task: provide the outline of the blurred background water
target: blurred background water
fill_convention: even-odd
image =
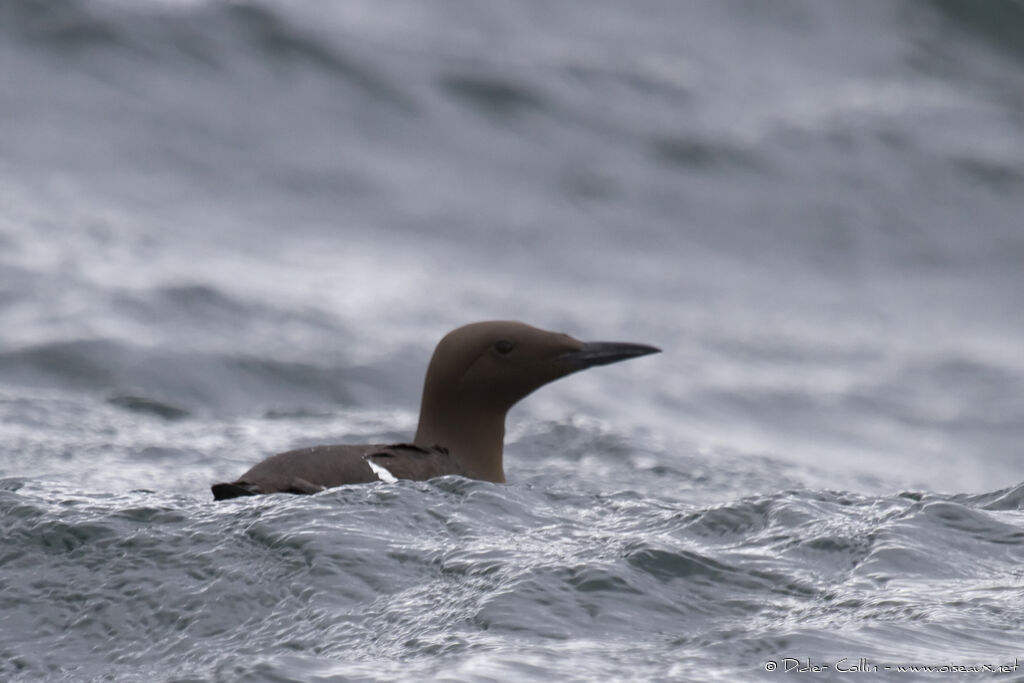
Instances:
[[[522,0],[315,3],[311,0],[0,0],[0,672],[6,680],[521,680],[578,679],[775,680],[786,656],[833,666],[844,657],[884,664],[1002,664],[1023,656],[1024,307],[1024,4],[1016,0],[538,2]],[[212,505],[207,487],[282,449],[315,443],[405,440],[414,429],[422,374],[435,342],[453,326],[489,318],[513,318],[580,337],[656,343],[665,354],[575,376],[533,395],[510,415],[504,487],[458,479],[345,488],[306,498],[278,497]]]

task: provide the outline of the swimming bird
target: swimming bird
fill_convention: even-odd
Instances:
[[[514,404],[543,385],[583,369],[613,363],[659,352],[658,348],[644,344],[613,342],[582,342],[566,334],[550,332],[515,321],[488,321],[469,324],[449,332],[438,344],[426,371],[417,430],[412,443],[314,446],[272,455],[254,466],[233,482],[212,485],[215,500],[279,492],[310,494],[341,485],[401,479],[423,480],[452,474],[494,482],[504,482],[503,449],[506,413]]]

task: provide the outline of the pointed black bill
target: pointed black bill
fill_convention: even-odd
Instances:
[[[586,342],[581,349],[562,354],[560,358],[576,366],[580,369],[609,364],[660,352],[659,348],[653,346],[642,344],[618,342]]]

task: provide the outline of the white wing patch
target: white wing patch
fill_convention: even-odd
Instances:
[[[378,477],[382,481],[386,483],[397,483],[397,478],[392,473],[382,466],[373,461],[372,456],[365,459],[370,468]]]

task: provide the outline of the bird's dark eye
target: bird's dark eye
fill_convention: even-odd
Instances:
[[[514,343],[508,340],[503,339],[498,341],[494,345],[494,349],[500,354],[504,355],[510,353],[515,347]]]

